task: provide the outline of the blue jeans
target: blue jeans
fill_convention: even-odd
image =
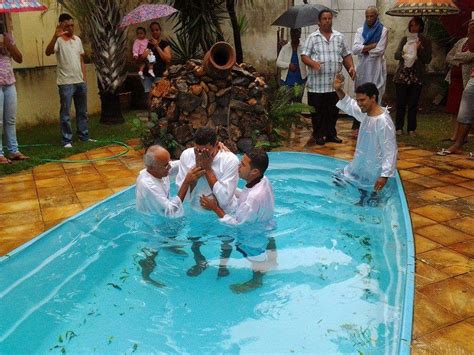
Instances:
[[[77,135],[81,141],[87,141],[89,138],[88,132],[87,101],[87,87],[85,83],[74,84],[58,85],[60,98],[60,125],[62,137],[62,144],[64,145],[72,142],[72,135],[71,118],[70,113],[72,100],[74,99],[74,104],[76,112],[77,128]]]
[[[10,153],[14,153],[18,152],[18,146],[16,134],[16,124],[17,102],[17,94],[15,84],[7,85],[0,86],[0,118],[1,116],[0,125],[0,156],[4,156],[2,141],[2,135],[5,134],[7,148]]]

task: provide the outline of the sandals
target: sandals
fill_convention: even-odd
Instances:
[[[0,164],[10,164],[12,163],[10,159],[9,159],[4,156],[0,156]]]
[[[445,148],[441,149],[440,151],[436,152],[436,155],[441,156],[447,156],[452,154],[456,154],[452,152],[447,149],[443,149]]]
[[[470,152],[467,158],[469,160],[474,160],[474,152]]]
[[[11,161],[15,161],[15,160],[19,161],[31,159],[29,157],[25,155],[18,151],[18,152],[10,154],[9,158],[10,158]]]

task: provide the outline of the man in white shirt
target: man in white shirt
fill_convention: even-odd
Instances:
[[[387,73],[386,68],[386,63],[384,55],[387,46],[388,30],[379,20],[378,15],[378,9],[373,6],[369,6],[365,12],[365,16],[366,20],[363,26],[358,29],[356,33],[352,49],[353,54],[357,56],[358,60],[357,69],[357,75],[355,81],[355,88],[365,83],[374,83],[379,91],[379,105],[385,90]],[[360,124],[355,118],[352,127],[354,137],[357,137],[358,131]]]
[[[251,223],[258,224],[265,228],[271,228],[273,224],[274,202],[274,197],[271,184],[267,177],[264,174],[269,165],[268,154],[263,150],[259,149],[255,149],[243,156],[238,169],[239,177],[248,182],[243,190],[237,189],[234,199],[235,210],[230,213],[224,211],[215,199],[212,199],[203,195],[200,199],[201,206],[206,209],[214,211],[224,223],[235,225],[246,223]]]
[[[214,197],[222,208],[227,211],[232,208],[233,197],[237,186],[238,178],[238,158],[232,152],[220,149],[215,130],[205,127],[197,129],[194,137],[195,143],[194,147],[186,149],[180,156],[179,167],[179,171],[175,181],[179,190],[188,172],[197,166],[205,171],[204,175],[193,184],[189,190],[190,204],[194,208],[202,211],[199,199],[202,195]]]
[[[179,161],[170,161],[170,155],[168,151],[159,145],[154,145],[149,147],[144,157],[145,168],[140,173],[137,179],[136,188],[136,202],[137,210],[146,214],[157,214],[168,217],[178,217],[183,216],[184,212],[182,203],[190,186],[205,173],[200,167],[196,167],[188,171],[179,189],[177,196],[170,198],[170,183],[169,174],[175,174],[178,169]]]
[[[267,239],[265,231],[274,227],[273,217],[274,213],[274,196],[270,181],[264,176],[269,164],[268,154],[263,149],[255,149],[243,156],[239,166],[239,176],[247,183],[243,190],[238,189],[234,197],[236,209],[231,213],[225,213],[215,200],[202,195],[200,201],[203,208],[214,211],[223,223],[234,225],[241,225],[243,229],[237,239],[236,247],[252,264],[253,271],[251,280],[244,283],[231,285],[231,289],[236,293],[248,292],[262,285],[263,274],[275,265],[275,243],[273,239]],[[226,254],[222,253],[219,268],[219,276],[225,276],[229,273],[226,266],[230,253],[230,249]]]
[[[80,37],[74,35],[74,19],[68,14],[61,14],[59,17],[59,24],[52,39],[46,49],[45,54],[49,56],[56,53],[57,63],[57,83],[59,90],[61,108],[60,109],[60,125],[62,137],[62,143],[65,148],[72,148],[72,132],[70,111],[73,98],[76,110],[77,130],[78,137],[82,141],[89,141],[87,109],[87,97],[86,74],[84,59],[84,51]]]
[[[355,89],[357,101],[347,96],[343,89],[344,77],[340,73],[336,75],[333,85],[339,99],[337,107],[349,115],[360,121],[361,125],[353,159],[351,163],[345,167],[343,172],[344,178],[354,183],[361,191],[365,191],[361,199],[361,203],[367,192],[373,190],[372,195],[381,191],[386,184],[389,178],[394,177],[396,172],[397,147],[394,124],[387,109],[381,107],[378,103],[378,91],[374,83],[365,83]]]

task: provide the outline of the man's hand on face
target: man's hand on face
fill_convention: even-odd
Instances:
[[[383,188],[387,182],[388,178],[386,177],[379,177],[374,185],[374,191],[377,192],[378,192],[383,189]]]
[[[341,73],[337,73],[333,82],[333,87],[336,91],[342,89],[342,88],[344,84],[344,75]]]
[[[186,183],[189,185],[194,185],[199,178],[205,174],[205,170],[198,166],[196,166],[188,172],[185,178],[184,183]]]
[[[203,208],[209,210],[216,211],[217,207],[218,209],[218,204],[216,199],[211,196],[207,196],[203,195],[200,198],[200,203]]]
[[[62,24],[58,24],[58,26],[56,28],[55,33],[55,37],[58,38],[66,34],[66,33],[63,29],[63,28]]]
[[[207,150],[201,150],[203,151],[199,152],[197,157],[196,158],[196,165],[201,167],[202,169],[207,170],[211,170],[212,168],[212,163],[214,159],[214,156]]]

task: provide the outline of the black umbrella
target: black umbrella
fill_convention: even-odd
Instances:
[[[318,23],[318,19],[319,13],[323,10],[329,10],[334,14],[338,13],[336,11],[329,8],[323,5],[315,4],[304,4],[291,7],[286,11],[277,19],[271,25],[277,26],[293,28],[300,28],[315,25]]]

